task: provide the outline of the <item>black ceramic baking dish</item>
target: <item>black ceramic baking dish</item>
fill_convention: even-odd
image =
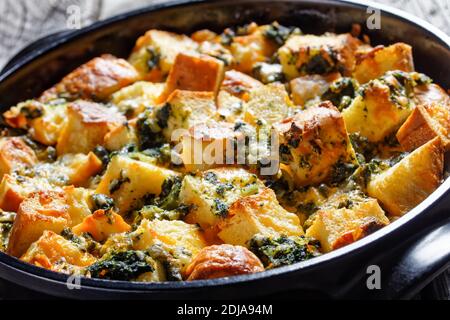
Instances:
[[[0,277],[15,284],[40,292],[59,297],[112,299],[123,298],[165,299],[222,298],[286,297],[297,298],[410,298],[432,279],[450,266],[450,178],[446,180],[429,198],[406,215],[383,229],[355,243],[320,257],[290,266],[252,275],[193,282],[137,283],[82,278],[80,289],[69,290],[67,286],[67,276],[31,266],[0,252]],[[138,36],[153,27],[187,34],[202,27],[219,31],[226,27],[250,22],[267,23],[276,20],[283,24],[299,26],[304,32],[320,34],[327,31],[340,32],[349,31],[353,23],[360,23],[374,44],[385,44],[400,41],[413,45],[416,69],[427,74],[446,89],[450,87],[450,38],[429,24],[398,10],[391,9],[377,4],[348,1],[314,0],[203,0],[193,1],[177,0],[127,13],[95,24],[84,29],[52,36],[31,46],[10,62],[0,76],[0,109],[4,110],[20,101],[36,96],[71,70],[95,56],[105,53],[126,57]],[[381,271],[381,290],[368,290],[366,282],[368,277],[367,268],[371,265],[378,265]],[[381,10],[381,30],[366,30],[366,19],[372,12],[367,10],[368,6]]]

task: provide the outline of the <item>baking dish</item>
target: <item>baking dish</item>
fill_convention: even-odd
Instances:
[[[204,298],[251,297],[267,295],[306,297],[337,297],[406,298],[411,296],[434,276],[449,266],[450,251],[448,210],[450,206],[449,192],[450,180],[447,179],[429,198],[405,216],[389,226],[358,242],[313,260],[254,275],[184,283],[134,283],[81,278],[81,290],[68,289],[66,276],[37,268],[0,253],[0,277],[21,285],[52,295],[79,298]],[[364,30],[376,45],[403,40],[413,46],[417,70],[426,73],[445,88],[450,87],[450,80],[447,76],[450,64],[450,41],[446,35],[424,22],[420,22],[406,14],[371,3],[362,4],[349,1],[285,1],[247,0],[241,1],[223,0],[219,1],[175,1],[153,6],[106,20],[81,30],[55,35],[33,45],[11,61],[0,76],[0,106],[3,110],[20,101],[37,95],[75,67],[95,56],[104,53],[125,57],[138,36],[152,27],[186,33],[202,28],[218,30],[230,25],[237,25],[252,21],[266,23],[275,20],[285,24],[299,26],[305,33],[341,32],[348,31],[353,23],[360,23],[364,29],[366,19],[374,11],[368,11],[367,7],[382,9],[380,30]],[[368,277],[367,268],[372,265],[380,266],[382,281],[381,290],[368,290],[366,283]]]

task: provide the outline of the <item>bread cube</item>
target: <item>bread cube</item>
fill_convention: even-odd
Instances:
[[[58,139],[57,146],[57,154],[60,155],[68,153],[87,153],[93,150],[96,146],[104,144],[105,135],[125,122],[126,118],[120,114],[112,110],[95,103],[84,101],[78,101],[68,105],[67,116],[67,121]]]
[[[63,167],[68,173],[68,184],[71,184],[75,186],[82,186],[86,184],[90,178],[100,172],[103,166],[102,162],[93,152],[89,152],[87,155],[83,154],[70,154],[62,156],[58,161],[59,165]]]
[[[49,230],[59,234],[65,227],[69,226],[71,222],[65,196],[63,192],[41,191],[29,195],[20,205],[12,228],[7,250],[8,254],[18,257],[25,253],[31,244],[40,238],[44,231]]]
[[[281,235],[292,236],[298,236],[303,235],[303,230],[300,224],[299,218],[293,213],[288,212],[279,204],[274,191],[268,188],[264,188],[257,194],[244,197],[236,200],[229,208],[229,214],[224,221],[219,223],[219,230],[218,237],[226,243],[236,245],[247,246],[249,241],[254,235],[259,234],[266,236],[277,236]]]
[[[347,167],[355,166],[357,163],[354,151],[349,140],[344,120],[340,112],[329,102],[324,102],[316,106],[307,109],[299,113],[292,118],[288,118],[275,126],[279,137],[280,149],[280,162],[288,166],[292,172],[294,182],[297,187],[318,184],[325,181],[332,182],[339,182],[343,177],[336,176],[336,173],[341,171],[341,167]]]
[[[51,104],[44,104],[34,100],[30,100],[25,102],[21,103],[4,113],[5,122],[13,128],[28,129],[30,134],[33,139],[45,145],[55,145],[66,119],[66,104],[59,104],[55,105]]]
[[[215,115],[216,107],[213,92],[199,92],[191,91],[175,90],[169,97],[164,107],[165,114],[167,114],[167,123],[161,123],[164,137],[169,141],[175,141],[181,137],[180,135],[172,136],[175,130],[182,129],[188,129],[197,124],[204,122]]]
[[[113,128],[113,129],[106,134],[104,138],[104,145],[107,150],[113,151],[117,151],[123,148],[128,145],[138,145],[139,142],[137,128],[137,119],[133,119]]]
[[[138,39],[132,53],[129,58],[129,62],[137,69],[141,78],[148,81],[155,82],[163,81],[165,77],[170,71],[178,54],[182,52],[192,52],[197,50],[198,44],[187,36],[164,31],[151,29]]]
[[[224,90],[220,90],[217,97],[217,113],[216,118],[219,120],[223,120],[231,123],[235,123],[238,120],[242,119],[244,115],[244,101],[237,97]]]
[[[201,230],[195,225],[186,223],[179,220],[168,221],[170,220],[153,220],[151,221],[144,219],[139,227],[136,231],[139,232],[141,228],[143,228],[143,232],[137,241],[134,241],[134,248],[138,250],[145,250],[150,246],[158,243],[159,242],[163,243],[170,248],[174,249],[177,247],[183,247],[189,251],[194,255],[198,253],[202,248],[206,246]]]
[[[263,87],[263,84],[259,81],[245,74],[235,70],[230,70],[225,72],[224,78],[220,89],[225,91],[232,95],[237,97],[245,101],[248,101],[250,91],[257,88]]]
[[[16,175],[12,175],[6,174],[1,181],[0,186],[0,209],[7,211],[17,212],[22,201],[30,194],[34,192],[43,191],[62,191],[60,188],[50,184],[47,179],[43,178],[33,178]]]
[[[450,97],[448,93],[442,88],[438,85],[433,83],[424,84],[414,87],[414,95],[416,102],[416,104],[427,105],[436,103],[446,107],[450,109]]]
[[[121,216],[112,211],[98,210],[93,213],[93,214],[88,216],[79,224],[74,226],[72,230],[74,234],[79,235],[86,233],[90,234],[93,238],[95,240],[99,242],[105,241],[109,236],[117,233],[121,233],[126,232],[131,230],[131,226],[126,223]]]
[[[188,132],[182,137],[182,152],[181,157],[185,167],[188,172],[203,171],[228,164],[231,165],[235,163],[235,141],[238,139],[244,139],[242,133],[234,131],[234,125],[230,123],[212,121],[210,122],[198,124],[190,128]]]
[[[343,115],[347,129],[351,133],[358,132],[372,142],[380,142],[400,127],[413,110],[414,105],[405,94],[402,90],[402,86],[396,78],[391,74],[386,74],[384,77],[371,81],[363,87],[361,92],[358,94],[349,107],[343,110]]]
[[[435,138],[413,152],[394,166],[383,172],[371,178],[367,186],[367,191],[370,196],[379,200],[379,201],[389,214],[393,216],[402,216],[415,207],[428,197],[431,193],[435,191],[441,183],[443,178],[443,172],[444,150],[442,143],[439,138]]]
[[[174,91],[178,89],[181,90],[195,91],[200,92],[202,91],[213,92],[216,96],[224,75],[224,64],[222,61],[206,55],[179,53],[176,57],[174,64],[167,79],[165,89],[161,99],[163,100],[169,96]]]
[[[121,112],[129,118],[133,118],[145,111],[146,107],[152,107],[158,104],[165,87],[163,83],[154,83],[143,81],[139,81],[118,91],[113,94],[111,101],[119,110]]]
[[[308,75],[296,78],[290,81],[290,85],[292,94],[292,100],[295,105],[305,106],[308,101],[314,100],[320,98],[328,89],[331,83],[332,83],[342,77],[336,72],[326,75]]]
[[[255,30],[246,35],[235,36],[232,40],[231,44],[227,47],[230,51],[234,58],[234,63],[233,68],[244,73],[251,74],[252,71],[256,63],[265,61],[269,58],[273,56],[277,49],[277,45],[265,36],[263,30],[256,28],[252,28]]]
[[[19,170],[24,168],[31,167],[37,163],[38,161],[34,151],[24,142],[22,138],[18,137],[7,137],[3,138],[0,138],[0,177],[2,177],[6,174],[10,174],[15,170]]]
[[[363,84],[380,77],[390,70],[398,70],[406,72],[414,72],[414,65],[412,53],[412,47],[404,43],[396,43],[387,47],[381,46],[377,46],[370,51],[358,56],[353,76],[360,84]]]
[[[288,79],[293,79],[303,75],[312,74],[326,74],[332,72],[339,72],[345,76],[351,76],[353,70],[355,65],[355,54],[361,42],[349,34],[340,34],[338,35],[329,33],[321,36],[311,35],[299,35],[291,36],[286,42],[278,51],[279,60],[283,67],[283,71]]]
[[[244,117],[244,121],[253,125],[257,125],[258,122],[263,121],[268,124],[271,125],[282,120],[288,116],[292,103],[284,86],[280,83],[272,83],[267,85],[256,88],[251,91],[248,103],[244,107],[245,112]]]
[[[234,246],[226,244],[218,245],[209,246],[201,250],[192,263],[187,267],[186,274],[189,280],[197,280],[212,279],[230,276],[260,272],[264,271],[264,267],[260,260],[249,250],[241,246]]]
[[[182,273],[184,273],[185,268],[190,264],[192,260],[199,252],[203,248],[207,245],[201,231],[197,225],[189,224],[179,220],[167,221],[169,220],[150,220],[144,219],[136,230],[132,233],[133,239],[133,247],[137,250],[145,250],[154,245],[159,245],[170,252],[173,256],[180,264],[182,268]]]
[[[446,106],[435,103],[434,104],[424,105],[418,105],[402,126],[397,132],[396,136],[402,147],[406,151],[411,151],[421,146],[436,137],[440,138],[445,150],[449,150],[450,146],[450,106]]]
[[[106,100],[116,91],[138,80],[139,76],[135,68],[126,61],[107,54],[106,54],[93,59],[78,68],[62,79],[62,81],[43,93],[39,100],[45,103],[59,98],[63,98],[69,100],[83,99],[102,100]]]
[[[70,227],[76,226],[82,222],[86,217],[91,216],[91,202],[90,198],[93,192],[93,190],[82,188],[77,188],[73,186],[67,186],[62,188],[66,198],[66,203],[68,207],[68,213],[71,219]]]
[[[203,41],[199,43],[198,51],[202,54],[210,56],[219,60],[223,61],[225,68],[229,67],[235,64],[234,58],[229,49],[225,48],[222,44],[218,42],[216,37],[216,39],[212,39]]]
[[[85,267],[90,265],[97,261],[95,257],[79,248],[76,244],[66,239],[52,231],[45,231],[37,241],[32,244],[26,252],[20,259],[28,263],[44,268],[55,271],[64,272],[70,272],[71,270],[67,270],[67,264],[71,267],[75,267],[72,271],[77,269],[76,267]]]
[[[323,252],[329,252],[354,242],[383,227],[389,224],[389,219],[385,216],[384,212],[375,199],[368,198],[360,202],[352,202],[348,208],[342,208],[338,209],[334,208],[320,210],[316,213],[313,224],[306,230],[306,236],[319,240],[321,244],[321,248]]]
[[[191,223],[198,223],[203,229],[214,228],[222,219],[228,215],[229,206],[239,198],[251,194],[257,194],[264,184],[259,180],[256,175],[250,173],[243,169],[229,167],[231,168],[219,168],[201,172],[194,176],[190,175],[186,175],[183,180],[180,195],[180,202],[191,207],[185,221]]]
[[[122,216],[134,208],[145,195],[160,195],[163,183],[168,179],[176,177],[180,174],[173,171],[159,167],[155,165],[141,161],[131,159],[125,156],[119,155],[115,155],[111,160],[96,190],[96,193],[107,195],[114,199],[117,208]]]

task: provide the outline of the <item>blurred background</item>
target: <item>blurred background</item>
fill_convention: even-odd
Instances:
[[[81,27],[122,12],[142,7],[154,3],[160,3],[168,0],[0,0],[0,69],[17,52],[31,42],[52,33],[66,29],[69,22],[69,27],[73,27],[73,23],[79,23]],[[450,0],[374,0],[378,2],[391,5],[414,14],[430,22],[450,35]],[[80,15],[79,21],[67,21],[73,5],[78,6]]]

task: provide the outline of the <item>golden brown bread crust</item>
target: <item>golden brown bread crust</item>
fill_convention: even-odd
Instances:
[[[105,100],[114,92],[138,80],[139,76],[134,67],[129,64],[126,60],[120,59],[108,54],[93,59],[78,68],[64,78],[56,85],[43,93],[39,100],[42,102],[47,102],[62,96],[70,100],[79,99]]]
[[[38,240],[45,230],[50,230],[59,233],[67,226],[69,226],[71,221],[64,192],[40,191],[29,195],[20,205],[12,229],[9,243],[8,244],[7,253],[16,257],[20,257],[34,241]]]
[[[221,90],[225,90],[232,95],[244,100],[244,101],[248,101],[249,97],[249,92],[253,89],[264,86],[261,82],[245,74],[235,70],[230,70],[225,72],[224,78],[221,86]]]
[[[264,271],[264,268],[260,260],[251,252],[247,249],[241,246],[236,246],[225,244],[220,245],[215,245],[207,247],[201,250],[188,267],[186,271],[187,280],[196,280],[211,279],[260,272]]]
[[[414,71],[414,65],[412,53],[412,47],[403,43],[397,43],[387,47],[381,46],[375,47],[370,51],[360,55],[357,55],[356,60],[357,58],[355,69],[353,76],[359,83],[364,84],[371,80],[379,77],[391,70],[398,70],[408,72]]]
[[[214,92],[216,95],[223,77],[224,67],[223,62],[210,56],[203,55],[179,53],[176,57],[174,64],[170,72],[166,82],[166,87],[161,99],[163,100],[169,96],[173,92],[177,89],[181,90]]]
[[[23,139],[19,137],[9,137],[0,139],[0,179],[6,174],[10,174],[15,168],[28,167],[35,165],[38,161],[34,151],[27,145],[25,143]]]
[[[441,140],[445,149],[448,150],[450,146],[450,113],[449,106],[445,106],[435,103],[427,105],[418,105],[396,134],[396,136],[402,147],[406,151],[411,151],[421,146],[436,137],[440,137]]]
[[[433,83],[431,84],[427,84],[418,86],[414,88],[414,94],[416,101],[417,99],[417,104],[427,105],[437,103],[450,108],[450,97],[448,93],[442,88],[438,85]]]
[[[87,153],[91,151],[98,145],[103,145],[105,141],[105,136],[112,130],[126,122],[126,118],[122,115],[94,102],[80,100],[70,104],[67,108],[67,113],[68,119],[58,139],[56,150],[58,155],[69,153]]]
[[[295,178],[295,183],[298,187],[320,183],[329,179],[334,165],[340,160],[344,163],[354,163],[355,159],[354,152],[349,141],[344,120],[340,112],[333,106],[331,102],[327,101],[322,103],[317,106],[309,108],[292,118],[288,118],[275,126],[279,136],[280,146],[280,150],[284,150],[281,155],[281,163],[288,165],[292,171]]]
[[[438,188],[442,181],[444,165],[444,149],[440,138],[435,138],[413,152],[394,166],[382,173],[372,178],[367,187],[367,191],[370,196],[379,200],[383,207],[390,215],[397,216],[402,216],[419,204]]]
[[[64,262],[74,266],[83,267],[88,266],[97,260],[90,254],[81,250],[76,244],[51,231],[45,231],[41,237],[37,241],[33,243],[24,255],[20,259],[31,264],[55,271],[70,272],[70,270],[64,270]]]

